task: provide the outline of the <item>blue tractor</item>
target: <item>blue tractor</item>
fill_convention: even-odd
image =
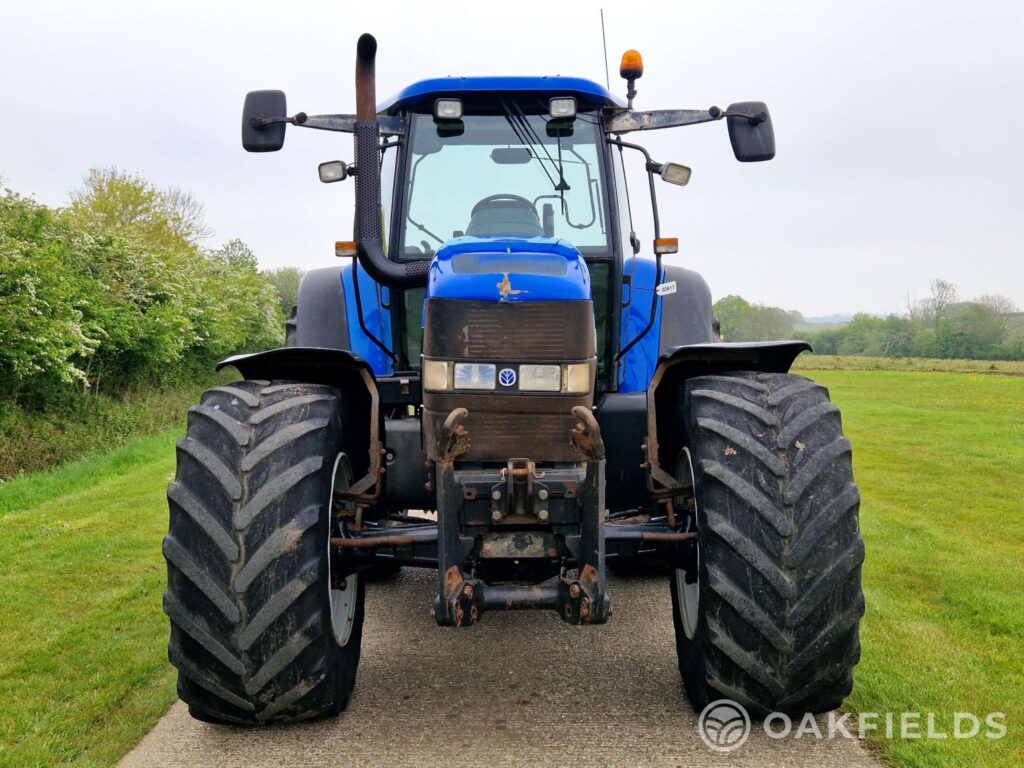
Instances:
[[[355,162],[321,164],[321,181],[355,180],[355,241],[335,244],[344,265],[305,274],[283,348],[225,359],[243,379],[208,390],[190,411],[187,435],[177,444],[177,473],[169,488],[170,529],[163,546],[168,568],[169,657],[179,672],[178,692],[196,718],[242,725],[288,721],[341,712],[354,686],[362,638],[365,580],[376,572],[409,566],[438,569],[434,616],[442,626],[471,627],[489,611],[547,609],[573,624],[604,624],[612,614],[607,569],[657,565],[669,581],[680,667],[686,694],[696,709],[725,696],[757,712],[819,712],[837,707],[851,690],[863,603],[857,492],[838,410],[823,387],[787,372],[806,342],[722,343],[707,287],[698,273],[661,262],[677,245],[659,232],[655,178],[685,185],[689,168],[659,162],[623,136],[634,132],[725,120],[735,157],[742,162],[770,160],[776,151],[769,111],[760,101],[734,104],[727,109],[639,111],[632,106],[643,63],[635,50],[622,57],[628,102],[589,80],[566,77],[445,78],[420,81],[378,106],[374,86],[375,39],[363,34],[357,46],[355,115],[288,115],[282,91],[252,91],[245,100],[241,141],[251,153],[280,150],[287,125],[354,133]],[[650,195],[654,243],[640,243],[632,220]],[[630,197],[625,163],[639,158],[650,182]]]

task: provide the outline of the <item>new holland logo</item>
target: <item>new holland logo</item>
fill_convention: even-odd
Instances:
[[[499,376],[499,381],[502,386],[510,387],[515,385],[517,378],[516,371],[510,368],[505,368],[500,371]]]

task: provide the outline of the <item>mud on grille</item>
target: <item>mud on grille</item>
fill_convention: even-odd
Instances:
[[[590,301],[495,302],[443,299],[431,299],[426,302],[426,319],[424,335],[424,353],[432,357],[481,360],[494,359],[553,360],[564,361],[585,359],[595,354],[593,307]]]
[[[570,415],[564,416],[552,414],[505,414],[478,412],[470,414],[467,420],[471,444],[466,460],[506,460],[510,458],[528,458],[551,461],[575,461],[579,459],[571,447],[569,434],[577,420]]]

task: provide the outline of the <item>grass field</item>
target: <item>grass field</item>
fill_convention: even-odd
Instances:
[[[1024,361],[1002,361],[951,359],[938,359],[895,357],[817,355],[804,353],[798,358],[797,368],[803,371],[838,370],[866,370],[973,373],[1024,376]]]
[[[947,373],[821,370],[810,374],[830,388],[854,445],[856,473],[863,497],[861,522],[868,552],[864,573],[868,612],[861,627],[864,652],[848,707],[852,712],[934,712],[938,729],[950,731],[953,712],[1005,712],[1008,735],[1000,740],[873,740],[884,760],[895,766],[1016,766],[1024,764],[1024,435],[1024,379],[1014,376]],[[173,676],[165,654],[166,625],[159,606],[165,572],[158,544],[166,526],[165,486],[173,470],[173,431],[43,474],[22,478],[0,488],[0,766],[110,765],[143,735],[174,699]]]
[[[829,387],[834,400],[843,408],[845,429],[854,446],[855,473],[862,492],[861,524],[867,548],[864,576],[867,611],[862,627],[863,656],[847,708],[855,712],[935,712],[937,729],[951,733],[953,712],[1005,712],[1008,732],[1004,739],[872,740],[894,766],[1024,766],[1024,562],[1024,378],[975,374],[819,371],[811,375]]]

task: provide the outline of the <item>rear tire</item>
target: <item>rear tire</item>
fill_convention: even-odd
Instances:
[[[830,403],[827,390],[803,377],[785,374],[737,374],[689,379],[682,396],[680,424],[686,440],[676,477],[687,475],[686,457],[691,457],[698,536],[697,578],[680,570],[670,578],[679,665],[688,697],[698,711],[717,698],[729,698],[758,714],[776,711],[797,714],[835,710],[852,689],[852,671],[860,656],[858,625],[865,608],[860,579],[865,550],[858,529],[859,492],[853,483],[850,444],[843,436],[838,408]]]
[[[353,575],[332,585],[328,540],[333,529],[332,498],[336,476],[340,488],[350,481],[339,407],[343,393],[330,387],[284,382],[244,381],[206,391],[199,406],[190,409],[187,436],[178,442],[176,475],[168,490],[170,522],[163,548],[169,572],[163,606],[171,621],[169,658],[179,672],[178,692],[194,717],[205,721],[240,724],[285,722],[338,713],[345,707],[354,685],[361,644],[364,604],[364,582]]]

